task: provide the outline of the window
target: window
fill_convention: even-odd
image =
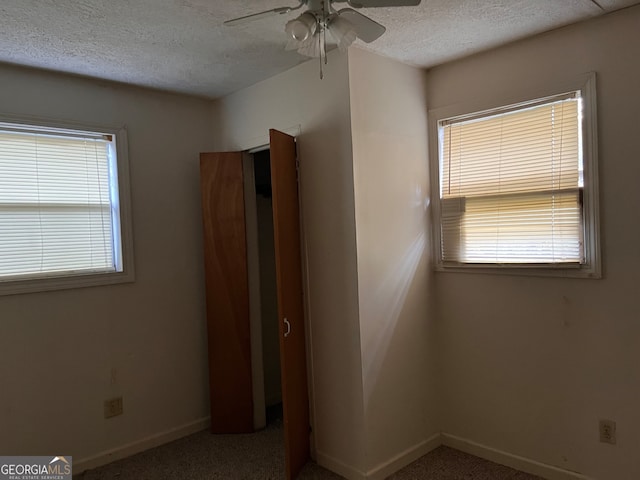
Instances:
[[[524,273],[536,268],[538,273],[584,276],[599,276],[599,261],[597,257],[597,183],[593,129],[595,120],[592,116],[593,98],[585,99],[585,92],[593,93],[593,87],[590,83],[584,88],[557,95],[474,113],[437,119],[439,199],[438,204],[438,264],[440,269],[481,268]]]
[[[127,220],[128,207],[124,209],[121,200],[129,197],[123,193],[123,187],[128,187],[126,171],[126,138],[124,130],[104,129],[93,131],[0,121],[0,293],[13,293],[114,283],[133,280],[130,235]]]

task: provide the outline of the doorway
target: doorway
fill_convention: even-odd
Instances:
[[[213,152],[200,154],[200,162],[206,291],[207,328],[209,351],[209,379],[212,433],[248,433],[254,431],[259,422],[266,424],[261,311],[257,203],[255,180],[254,156],[245,152]],[[310,456],[310,432],[302,279],[302,256],[298,188],[298,174],[295,138],[272,128],[269,132],[269,154],[277,300],[277,316],[286,472],[287,480],[295,478]]]
[[[255,414],[254,423],[257,429],[283,420],[279,329],[276,266],[274,237],[270,150],[266,148],[255,152],[243,159],[249,164],[245,166],[245,190],[255,192],[255,196],[245,195],[248,224],[255,218],[255,227],[247,226],[247,235],[248,251],[257,250],[257,256],[249,255],[249,283],[257,282],[258,286],[250,287],[250,297],[257,295],[258,299],[249,298],[255,313],[251,313],[251,329],[258,331],[252,334],[252,362],[254,370],[254,408]],[[261,374],[262,381],[257,377]],[[254,346],[253,342],[260,342]],[[255,208],[255,212],[249,211]]]

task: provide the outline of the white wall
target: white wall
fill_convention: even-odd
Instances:
[[[640,285],[640,224],[635,213],[640,203],[640,138],[638,131],[640,68],[640,7],[635,7],[430,70],[428,81],[428,98],[430,109],[462,102],[495,102],[594,70],[598,76],[598,105],[601,212],[604,276],[602,280],[542,278],[451,273],[436,273],[436,296],[438,300],[443,371],[443,431],[487,446],[601,479],[630,480],[640,478],[638,447],[640,443],[640,321],[637,299]],[[618,445],[614,446],[598,443],[598,418],[617,420]]]
[[[3,114],[38,116],[77,122],[128,126],[136,281],[129,284],[0,297],[0,385],[0,450],[4,455],[65,453],[74,457],[74,464],[100,453],[168,431],[204,427],[208,413],[208,392],[198,158],[198,152],[210,149],[210,102],[196,99],[33,70],[2,66],[0,70],[0,109]],[[118,394],[124,396],[124,415],[106,421],[103,417],[103,401]]]
[[[426,72],[356,48],[349,51],[349,71],[354,173],[361,347],[365,418],[365,452],[368,474],[383,477],[424,453],[433,445],[427,441],[439,432],[437,409],[435,318],[433,314],[430,231],[428,206],[429,190],[427,151]],[[399,466],[390,460],[402,456]]]
[[[300,167],[300,189],[306,259],[307,320],[312,349],[307,353],[311,362],[312,412],[316,455],[320,463],[343,472],[362,471],[364,463],[361,367],[358,310],[351,131],[349,109],[349,89],[347,57],[336,52],[330,53],[324,80],[319,79],[317,61],[310,61],[272,78],[223,98],[213,104],[214,128],[217,150],[241,150],[267,143],[269,127],[296,134]]]
[[[436,348],[431,290],[428,199],[429,191],[427,156],[425,72],[360,50],[351,49],[348,55],[331,52],[324,81],[318,79],[318,61],[310,61],[283,74],[219,100],[213,109],[219,150],[247,149],[265,143],[269,127],[301,132],[297,135],[301,168],[301,197],[308,270],[308,313],[310,326],[315,444],[318,462],[350,478],[382,478],[437,444],[439,428],[437,419]]]

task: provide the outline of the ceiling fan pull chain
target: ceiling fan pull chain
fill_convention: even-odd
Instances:
[[[326,66],[327,62],[327,27],[324,25],[322,25],[322,29],[320,32],[321,37],[322,35],[320,46],[320,53],[321,51],[323,58],[324,56],[324,63]]]
[[[328,27],[327,20],[330,14],[331,10],[331,6],[332,0],[327,0],[323,7],[322,24],[321,22],[322,30],[322,50],[324,54],[324,61],[325,65],[328,63],[326,47],[326,34]]]
[[[326,47],[326,32],[327,28],[326,27],[326,22],[322,30],[323,42],[323,49],[322,47],[324,54],[324,60],[325,66],[328,62]]]
[[[320,74],[320,79],[322,80],[324,76],[323,73],[323,64],[321,42],[321,36],[319,33],[318,36],[319,48],[320,56],[319,54]]]

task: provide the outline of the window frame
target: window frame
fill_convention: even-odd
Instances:
[[[481,100],[460,103],[428,110],[429,146],[432,197],[431,206],[433,226],[433,254],[435,271],[536,276],[588,278],[602,278],[602,263],[600,251],[600,237],[597,124],[596,83],[596,74],[591,72],[577,79],[559,84],[552,88],[547,88],[533,92],[524,92],[516,97],[495,99],[491,101]],[[440,189],[440,137],[439,122],[449,119],[490,115],[512,110],[516,107],[524,107],[533,105],[573,91],[580,91],[583,106],[582,125],[582,140],[584,179],[583,198],[584,264],[579,265],[553,264],[467,264],[446,264],[442,258],[441,240]]]
[[[0,122],[18,124],[26,127],[53,128],[112,135],[116,139],[115,143],[119,209],[119,231],[121,247],[120,251],[122,271],[91,273],[82,273],[54,275],[48,275],[36,278],[0,280],[0,296],[58,290],[79,288],[133,282],[135,278],[130,193],[130,186],[127,131],[125,126],[113,126],[74,122],[40,117],[31,117],[0,114]]]

